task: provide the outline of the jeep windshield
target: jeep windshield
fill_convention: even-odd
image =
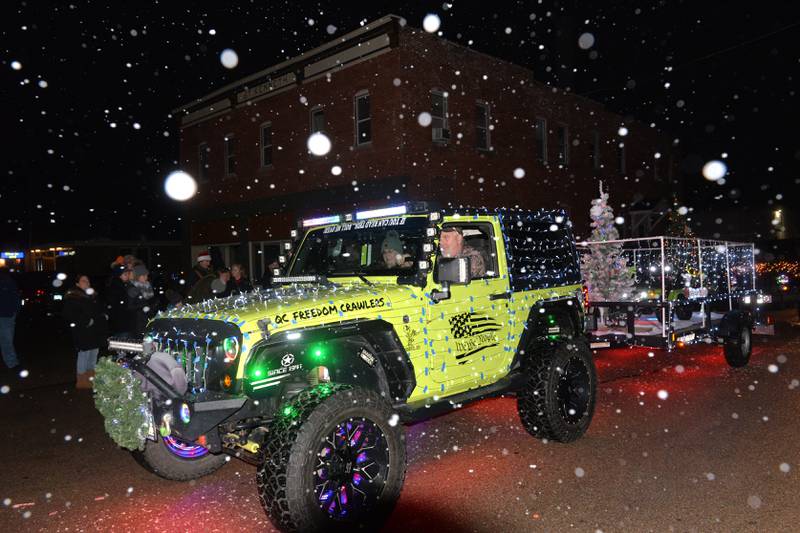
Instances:
[[[423,216],[405,216],[347,222],[323,227],[309,231],[297,252],[290,272],[290,276],[319,275],[328,277],[365,276],[406,276],[415,274],[417,270],[417,260],[420,256],[427,226],[427,218]]]

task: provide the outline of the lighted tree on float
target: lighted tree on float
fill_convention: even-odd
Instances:
[[[622,243],[610,242],[606,244],[594,244],[589,247],[589,253],[583,255],[581,259],[581,271],[589,292],[589,301],[623,301],[631,299],[634,283],[633,273],[627,263],[627,259],[622,254]],[[592,233],[588,240],[595,243],[619,239],[619,234],[614,225],[615,216],[612,209],[608,202],[609,192],[604,192],[600,181],[600,197],[592,200],[590,211]]]

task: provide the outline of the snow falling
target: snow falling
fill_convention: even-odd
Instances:
[[[317,3],[241,2],[217,10],[163,3],[151,10],[107,3],[12,4],[4,20],[7,121],[12,131],[1,188],[0,270],[15,279],[13,319],[0,312],[0,327],[12,326],[17,364],[1,339],[0,410],[7,414],[4,472],[1,530],[199,530],[219,528],[247,531],[274,529],[256,491],[261,437],[232,426],[219,433],[220,470],[183,482],[163,481],[137,464],[109,435],[95,407],[97,375],[79,372],[84,332],[102,325],[63,313],[78,296],[97,303],[103,317],[129,292],[111,293],[112,279],[138,274],[126,255],[143,260],[155,299],[142,313],[223,325],[244,355],[264,339],[299,342],[279,353],[307,366],[297,383],[318,384],[342,372],[306,362],[301,341],[316,327],[342,326],[346,312],[323,322],[315,312],[344,304],[383,301],[380,311],[355,317],[386,325],[402,349],[352,350],[355,363],[344,373],[360,386],[384,357],[410,372],[386,371],[385,409],[374,421],[384,432],[396,431],[408,457],[401,495],[387,529],[512,531],[781,530],[796,522],[798,442],[793,432],[800,379],[797,305],[800,270],[797,256],[800,152],[786,121],[798,115],[795,7],[746,5],[734,11],[699,3],[617,6],[600,3],[437,4],[357,7],[325,0]],[[272,275],[303,255],[288,234],[309,219],[359,223],[357,213],[423,201],[440,206],[473,254],[487,268],[467,285],[438,283],[437,224],[429,209],[392,234],[376,232],[351,247],[331,239],[329,260],[306,271],[318,281],[284,285]],[[556,356],[552,344],[565,352],[557,375],[576,376],[575,350],[584,348],[596,370],[591,407],[551,408],[551,417],[593,417],[578,442],[558,443],[539,403],[524,404],[517,389],[471,402],[460,395]],[[197,422],[197,394],[234,394],[253,386],[242,356],[207,389],[164,405],[172,409],[138,428],[160,447],[178,423]],[[395,244],[401,273],[330,276],[334,262],[367,265]],[[730,308],[752,312],[755,329],[714,330]],[[406,393],[437,404],[419,409],[422,420],[407,424]],[[227,278],[233,266],[257,289],[235,294]],[[195,276],[206,279],[212,299],[187,301]],[[542,208],[566,210],[536,224],[514,214]],[[189,455],[218,445],[213,438],[173,445]],[[201,334],[185,359],[194,372],[207,371],[196,351],[207,339]],[[534,328],[528,317],[545,324],[538,341],[518,345]],[[488,225],[485,209],[503,208],[503,224]],[[537,301],[562,302],[571,322]],[[210,274],[192,269],[203,254],[211,255]],[[513,288],[539,278],[550,281],[537,291]],[[315,494],[315,506],[349,494]],[[93,284],[77,293],[79,272]],[[338,346],[330,361],[340,361],[350,353]],[[405,232],[415,223],[435,236]],[[112,328],[101,333],[101,356]],[[269,375],[262,393],[281,380]]]

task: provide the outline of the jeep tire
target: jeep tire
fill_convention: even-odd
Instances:
[[[343,385],[323,384],[300,393],[283,407],[269,427],[262,461],[257,471],[257,484],[261,503],[275,527],[285,531],[378,530],[391,513],[401,492],[406,470],[406,455],[403,426],[398,423],[390,405],[377,392]]]
[[[735,368],[742,367],[747,365],[752,351],[752,338],[751,329],[745,324],[740,324],[736,331],[732,332],[732,336],[724,338],[724,344],[723,348],[726,361],[730,366]]]
[[[157,441],[145,440],[145,450],[133,452],[134,458],[144,467],[162,478],[179,481],[186,481],[196,479],[215,472],[226,463],[227,457],[223,454],[215,455],[200,447],[188,445],[179,441],[171,440],[185,452],[183,457],[176,453],[176,447],[170,448],[167,439],[158,437]]]
[[[517,396],[518,411],[522,424],[529,433],[538,438],[566,442],[574,441],[585,433],[589,426],[594,412],[596,391],[596,371],[591,351],[585,341],[577,339],[538,349],[533,345],[524,355],[523,362],[526,381]]]

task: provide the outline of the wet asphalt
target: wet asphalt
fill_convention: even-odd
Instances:
[[[604,532],[621,531],[800,531],[800,430],[800,329],[786,324],[774,338],[757,337],[749,367],[729,369],[718,346],[695,345],[672,353],[638,348],[596,351],[599,382],[596,413],[587,435],[572,444],[544,443],[528,435],[519,424],[514,398],[490,399],[406,428],[409,463],[404,491],[385,531],[447,532],[564,531]],[[54,329],[50,336],[22,329],[17,341],[29,377],[0,374],[0,385],[9,385],[9,392],[0,395],[0,415],[4,437],[0,443],[0,531],[273,531],[256,498],[255,467],[234,459],[216,473],[193,482],[168,482],[148,473],[107,437],[89,392],[75,390],[69,376],[75,362],[67,341]]]

